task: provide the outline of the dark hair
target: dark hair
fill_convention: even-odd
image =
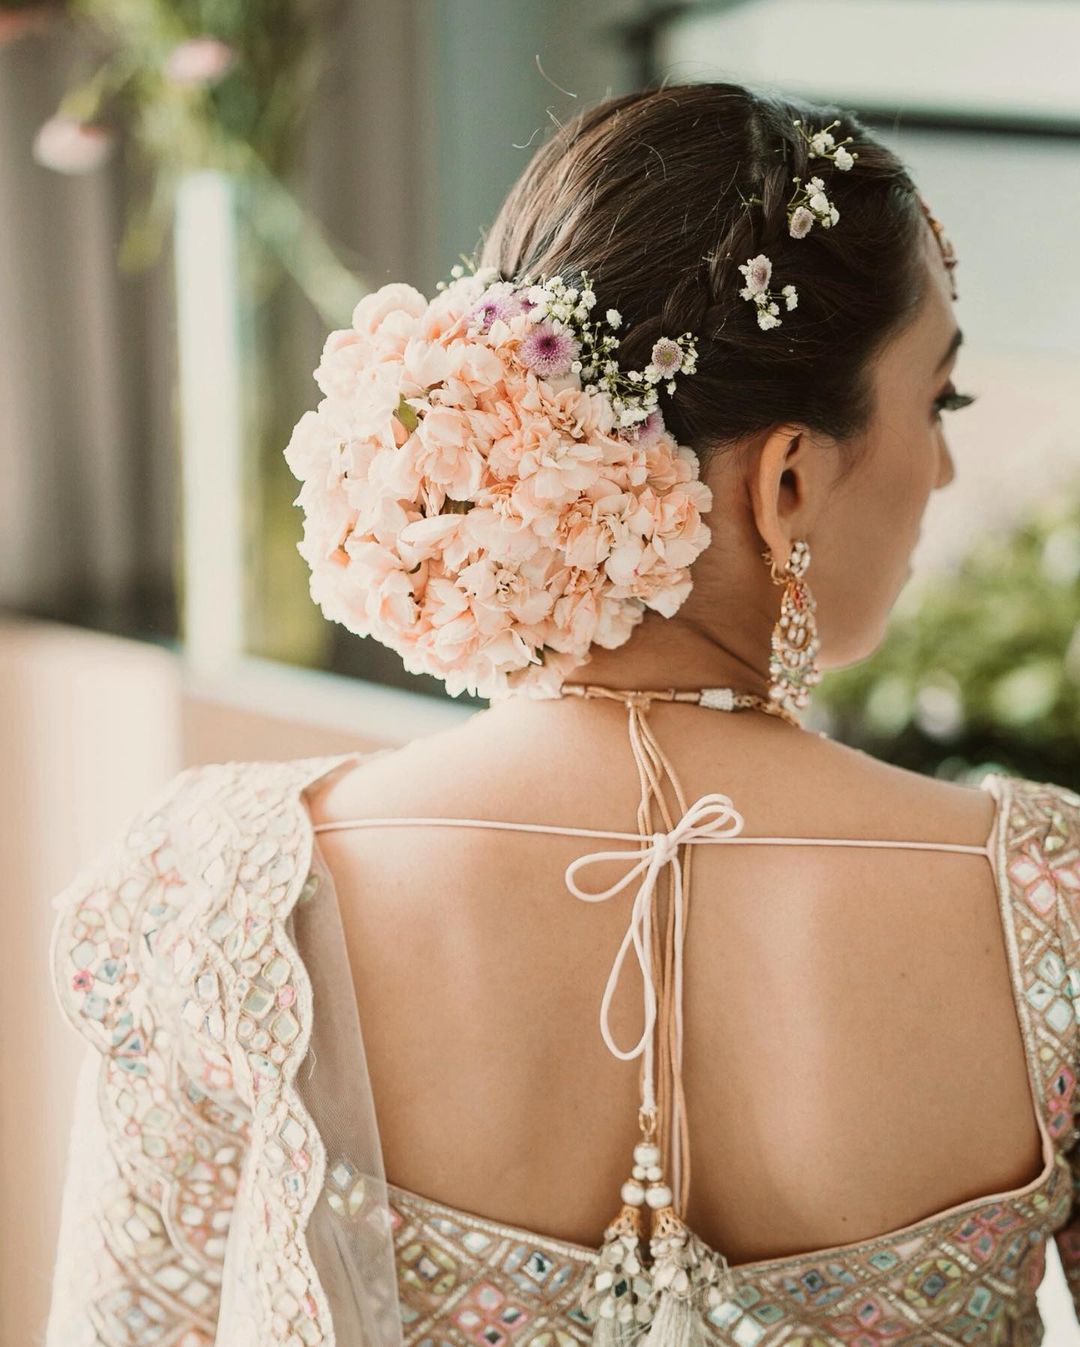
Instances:
[[[658,384],[661,411],[671,433],[705,460],[714,447],[790,420],[839,441],[842,475],[855,464],[855,440],[868,426],[874,413],[869,366],[879,348],[914,316],[925,286],[920,240],[925,218],[914,183],[897,155],[871,138],[853,114],[835,107],[751,90],[733,83],[705,82],[674,85],[607,98],[565,123],[539,148],[509,193],[482,245],[476,265],[498,267],[503,279],[560,275],[569,282],[584,268],[596,292],[596,317],[612,306],[623,315],[617,359],[625,369],[644,367],[656,338],[691,331],[697,339],[697,371],[677,381],[673,397]],[[737,267],[762,251],[773,261],[773,290],[791,281],[799,291],[796,310],[781,309],[782,326],[765,331],[758,326],[755,306],[737,293],[747,282]],[[840,214],[832,229],[817,224],[800,240],[788,235],[786,208],[798,174],[804,184],[817,173]],[[838,120],[831,133],[859,155],[852,168],[842,172],[826,159],[809,157],[796,117],[810,133]]]

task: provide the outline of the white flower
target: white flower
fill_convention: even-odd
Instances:
[[[810,141],[811,149],[811,157],[816,156],[825,156],[828,149],[832,148],[835,143],[834,137],[827,131],[822,130],[816,133],[812,136]]]
[[[621,315],[617,309],[611,308],[606,311],[606,322],[613,328],[618,328],[621,324],[622,320]]]
[[[771,278],[772,264],[769,258],[765,254],[760,254],[748,260],[746,264],[741,264],[738,269],[742,272],[747,282],[746,290],[752,295],[763,292],[767,289]]]
[[[808,203],[810,209],[820,216],[829,212],[831,208],[830,203],[824,193],[817,192],[810,196]]]
[[[773,314],[763,309],[759,309],[757,315],[759,327],[764,330],[770,329],[776,326],[780,325],[781,320]]]
[[[678,342],[669,338],[661,337],[655,342],[651,352],[651,362],[658,370],[659,378],[666,374],[673,375],[683,367],[683,352]]]
[[[829,226],[833,225],[838,221],[839,217],[838,209],[834,206],[830,206],[830,213]]]
[[[850,170],[854,162],[854,156],[845,148],[842,146],[836,150],[834,157],[834,162],[837,168],[843,171]]]
[[[786,300],[786,306],[789,310],[793,309],[797,306],[798,298],[796,287],[792,284],[788,284],[783,287],[781,292]]]
[[[814,222],[814,214],[801,204],[794,211],[789,222],[789,234],[795,238],[803,238],[810,230]]]
[[[825,184],[823,179],[819,176],[812,176],[806,189],[808,190],[815,189],[819,191],[823,191]]]

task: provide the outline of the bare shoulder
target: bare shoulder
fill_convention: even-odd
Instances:
[[[321,789],[312,809],[317,818],[332,819],[378,816],[446,816],[500,819],[605,828],[633,828],[640,788],[622,706],[586,707],[576,703],[481,711],[450,728],[365,760]],[[935,841],[982,844],[988,837],[997,807],[992,793],[983,787],[936,778],[885,762],[856,748],[761,717],[733,716],[686,707],[656,706],[650,714],[654,732],[677,772],[688,800],[715,790],[729,794],[747,818],[749,832],[866,837],[907,837]],[[481,854],[508,836],[474,829],[466,840],[459,829],[452,845]]]
[[[859,749],[816,735],[811,755],[820,763],[824,801],[836,810],[867,825],[866,836],[905,836],[933,841],[981,844],[987,840],[998,808],[993,794],[983,786],[939,778],[883,761]]]

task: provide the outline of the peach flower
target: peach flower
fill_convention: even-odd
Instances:
[[[296,502],[305,512],[301,551],[311,570],[311,594],[328,618],[397,649],[407,670],[441,678],[450,694],[556,696],[564,678],[588,659],[589,646],[618,647],[650,608],[671,616],[691,590],[690,566],[711,539],[701,517],[713,504],[693,451],[674,443],[656,412],[635,437],[621,434],[609,395],[584,391],[578,372],[558,370],[542,378],[543,361],[522,359],[533,319],[509,294],[476,309],[485,281],[479,273],[457,279],[429,302],[408,284],[385,285],[356,304],[351,327],[328,336],[315,377],[324,399],[297,422],[284,455],[301,486]],[[473,310],[490,320],[477,331]]]

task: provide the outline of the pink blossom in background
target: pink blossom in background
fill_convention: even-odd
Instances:
[[[213,36],[200,36],[183,41],[172,49],[165,61],[164,74],[169,81],[178,85],[199,87],[216,83],[232,68],[236,60],[236,52],[227,44]]]
[[[14,9],[0,8],[0,46],[12,42],[30,32],[44,30],[55,16],[57,7],[49,3],[26,3]]]
[[[109,156],[114,146],[114,135],[108,128],[79,121],[71,117],[56,115],[45,122],[38,130],[33,141],[32,154],[36,162],[54,171],[70,174],[89,172],[101,166]]]

